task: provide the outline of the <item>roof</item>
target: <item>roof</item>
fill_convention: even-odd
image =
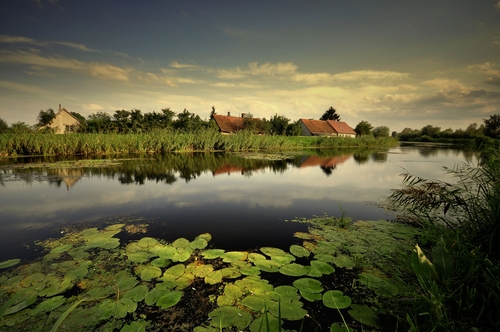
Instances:
[[[307,128],[313,135],[330,134],[339,134],[348,135],[346,134],[356,135],[356,133],[347,123],[340,121],[327,120],[327,121],[320,120],[306,119],[300,119]]]
[[[333,127],[334,130],[339,134],[351,134],[356,135],[356,132],[346,123],[341,121],[337,121],[327,120],[328,124]]]
[[[226,132],[230,133],[235,132],[242,129],[244,124],[243,119],[242,117],[228,116],[213,114],[213,117],[222,132]]]
[[[329,125],[327,121],[308,119],[300,119],[312,134],[316,135],[321,134],[334,134],[333,128]]]
[[[315,166],[326,167],[335,167],[335,166],[344,162],[348,160],[352,157],[352,154],[348,154],[346,155],[337,156],[329,157],[320,157],[316,155],[309,156],[308,158],[301,163],[300,168]]]

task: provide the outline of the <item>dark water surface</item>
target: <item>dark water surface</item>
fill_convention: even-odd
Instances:
[[[125,235],[135,239],[147,235],[172,241],[180,237],[191,239],[204,232],[212,234],[211,246],[228,250],[244,250],[267,246],[286,248],[297,241],[293,236],[294,232],[307,230],[304,224],[285,222],[295,218],[326,214],[339,216],[344,213],[355,220],[391,219],[394,215],[378,206],[393,188],[399,187],[402,179],[400,175],[405,169],[414,175],[447,181],[451,180],[442,167],[452,167],[463,162],[477,163],[477,154],[457,147],[420,144],[402,146],[390,149],[366,150],[344,150],[294,153],[285,160],[269,160],[269,155],[241,154],[176,154],[145,156],[113,156],[121,163],[117,166],[70,168],[42,166],[62,160],[57,158],[21,158],[0,160],[0,261],[12,258],[24,258],[32,255],[37,248],[33,241],[59,236],[69,227],[100,227],[117,221],[136,225],[145,223],[149,225],[145,234]],[[18,168],[11,165],[37,163],[37,167]],[[110,156],[100,156],[93,159],[106,159]],[[72,157],[68,160],[83,159],[82,157]]]

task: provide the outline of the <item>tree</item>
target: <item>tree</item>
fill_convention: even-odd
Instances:
[[[423,136],[427,136],[435,138],[439,138],[441,130],[441,128],[436,126],[428,125],[421,129],[421,135]]]
[[[22,122],[18,121],[18,122],[12,124],[10,128],[10,131],[13,133],[18,134],[29,133],[33,131],[33,129],[28,125],[24,122]]]
[[[191,113],[185,108],[182,113],[177,114],[177,120],[173,124],[175,129],[181,130],[187,132],[193,132],[200,129],[204,127],[203,121],[197,114]]]
[[[335,109],[331,106],[328,110],[326,110],[324,114],[321,116],[320,120],[328,120],[339,121],[341,120],[339,115],[337,114]]]
[[[54,118],[56,114],[52,108],[50,108],[45,111],[42,110],[41,109],[37,118],[38,123],[35,125],[38,127],[42,127],[47,125],[51,123],[51,122]]]
[[[500,114],[496,114],[494,115],[490,115],[490,119],[484,119],[484,135],[489,137],[496,138],[500,137]]]
[[[4,133],[8,131],[8,127],[9,128],[7,123],[1,118],[0,119],[0,133]]]
[[[369,135],[371,132],[373,128],[373,127],[369,122],[365,121],[360,121],[362,122],[359,122],[354,130],[358,136],[367,135]]]
[[[299,125],[299,120],[296,121],[288,124],[286,132],[287,137],[288,136],[300,136],[302,133],[302,128],[300,124]]]
[[[483,136],[484,129],[484,125],[482,125],[478,127],[477,123],[472,123],[466,128],[465,132],[465,136],[469,138],[472,138],[479,137]]]
[[[287,126],[290,121],[291,120],[283,116],[275,114],[269,121],[271,123],[271,127],[270,132],[273,135],[286,135]]]
[[[381,126],[374,128],[372,131],[373,136],[376,137],[389,137],[390,133],[390,131],[389,127],[385,126]]]
[[[86,123],[87,125],[86,132],[95,133],[109,133],[114,131],[114,127],[110,115],[104,112],[98,112],[88,116]]]

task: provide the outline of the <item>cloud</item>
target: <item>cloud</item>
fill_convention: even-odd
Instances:
[[[498,2],[494,5],[494,8],[497,8],[495,9],[500,10],[500,1]]]
[[[73,48],[81,51],[90,52],[100,52],[100,51],[89,48],[82,44],[75,43],[69,42],[61,42],[57,41],[49,42],[44,41],[44,42],[37,41],[31,38],[20,36],[0,35],[0,43],[8,43],[15,44],[22,43],[35,45],[40,46],[47,47],[52,44],[56,44],[65,46]]]
[[[409,77],[409,73],[403,73],[391,71],[382,71],[364,70],[359,71],[352,71],[343,73],[339,73],[332,76],[332,79],[341,82],[368,81],[366,80],[373,81],[399,80]]]
[[[172,61],[170,64],[171,67],[177,69],[196,69],[200,67],[196,65],[185,64],[182,64],[176,61]]]
[[[497,77],[491,77],[484,81],[482,82],[489,85],[498,86],[500,87],[500,76],[495,76]]]
[[[79,72],[102,80],[123,81],[129,81],[129,71],[106,63],[87,62],[83,62],[76,60],[61,58],[45,57],[33,52],[19,51],[15,52],[9,51],[0,51],[0,63],[23,64],[34,66],[51,68],[76,72]]]
[[[215,70],[217,77],[221,79],[240,79],[245,77],[258,76],[263,77],[286,76],[290,76],[296,73],[298,67],[292,63],[289,62],[285,63],[278,63],[274,64],[267,62],[260,65],[256,62],[252,62],[248,64],[248,69],[242,69],[238,67],[231,69],[221,69]]]
[[[99,111],[104,109],[101,105],[92,103],[93,104],[85,104],[81,105],[81,107],[82,109],[92,111],[92,112]]]
[[[29,85],[15,82],[7,81],[0,81],[0,88],[8,89],[31,94],[45,94],[48,92],[43,89],[37,86]]]
[[[79,50],[89,52],[99,52],[101,51],[91,49],[87,47],[84,45],[75,43],[67,42],[55,42],[53,43],[57,44],[70,47]]]

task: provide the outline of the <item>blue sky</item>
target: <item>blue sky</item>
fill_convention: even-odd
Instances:
[[[375,126],[387,125],[394,132],[407,127],[419,129],[429,124],[446,128],[465,128],[472,123],[480,124],[490,115],[500,113],[500,0],[448,1],[351,0],[347,1],[135,1],[3,0],[0,4],[0,117],[10,124],[19,121],[34,125],[39,111],[50,108],[57,109],[59,104],[86,117],[95,112],[113,113],[119,109],[139,109],[147,113],[169,107],[177,114],[185,109],[207,119],[213,105],[220,114],[252,113],[254,117],[270,117],[277,113],[295,121],[301,118],[319,118],[331,105],[352,128],[363,119]]]

